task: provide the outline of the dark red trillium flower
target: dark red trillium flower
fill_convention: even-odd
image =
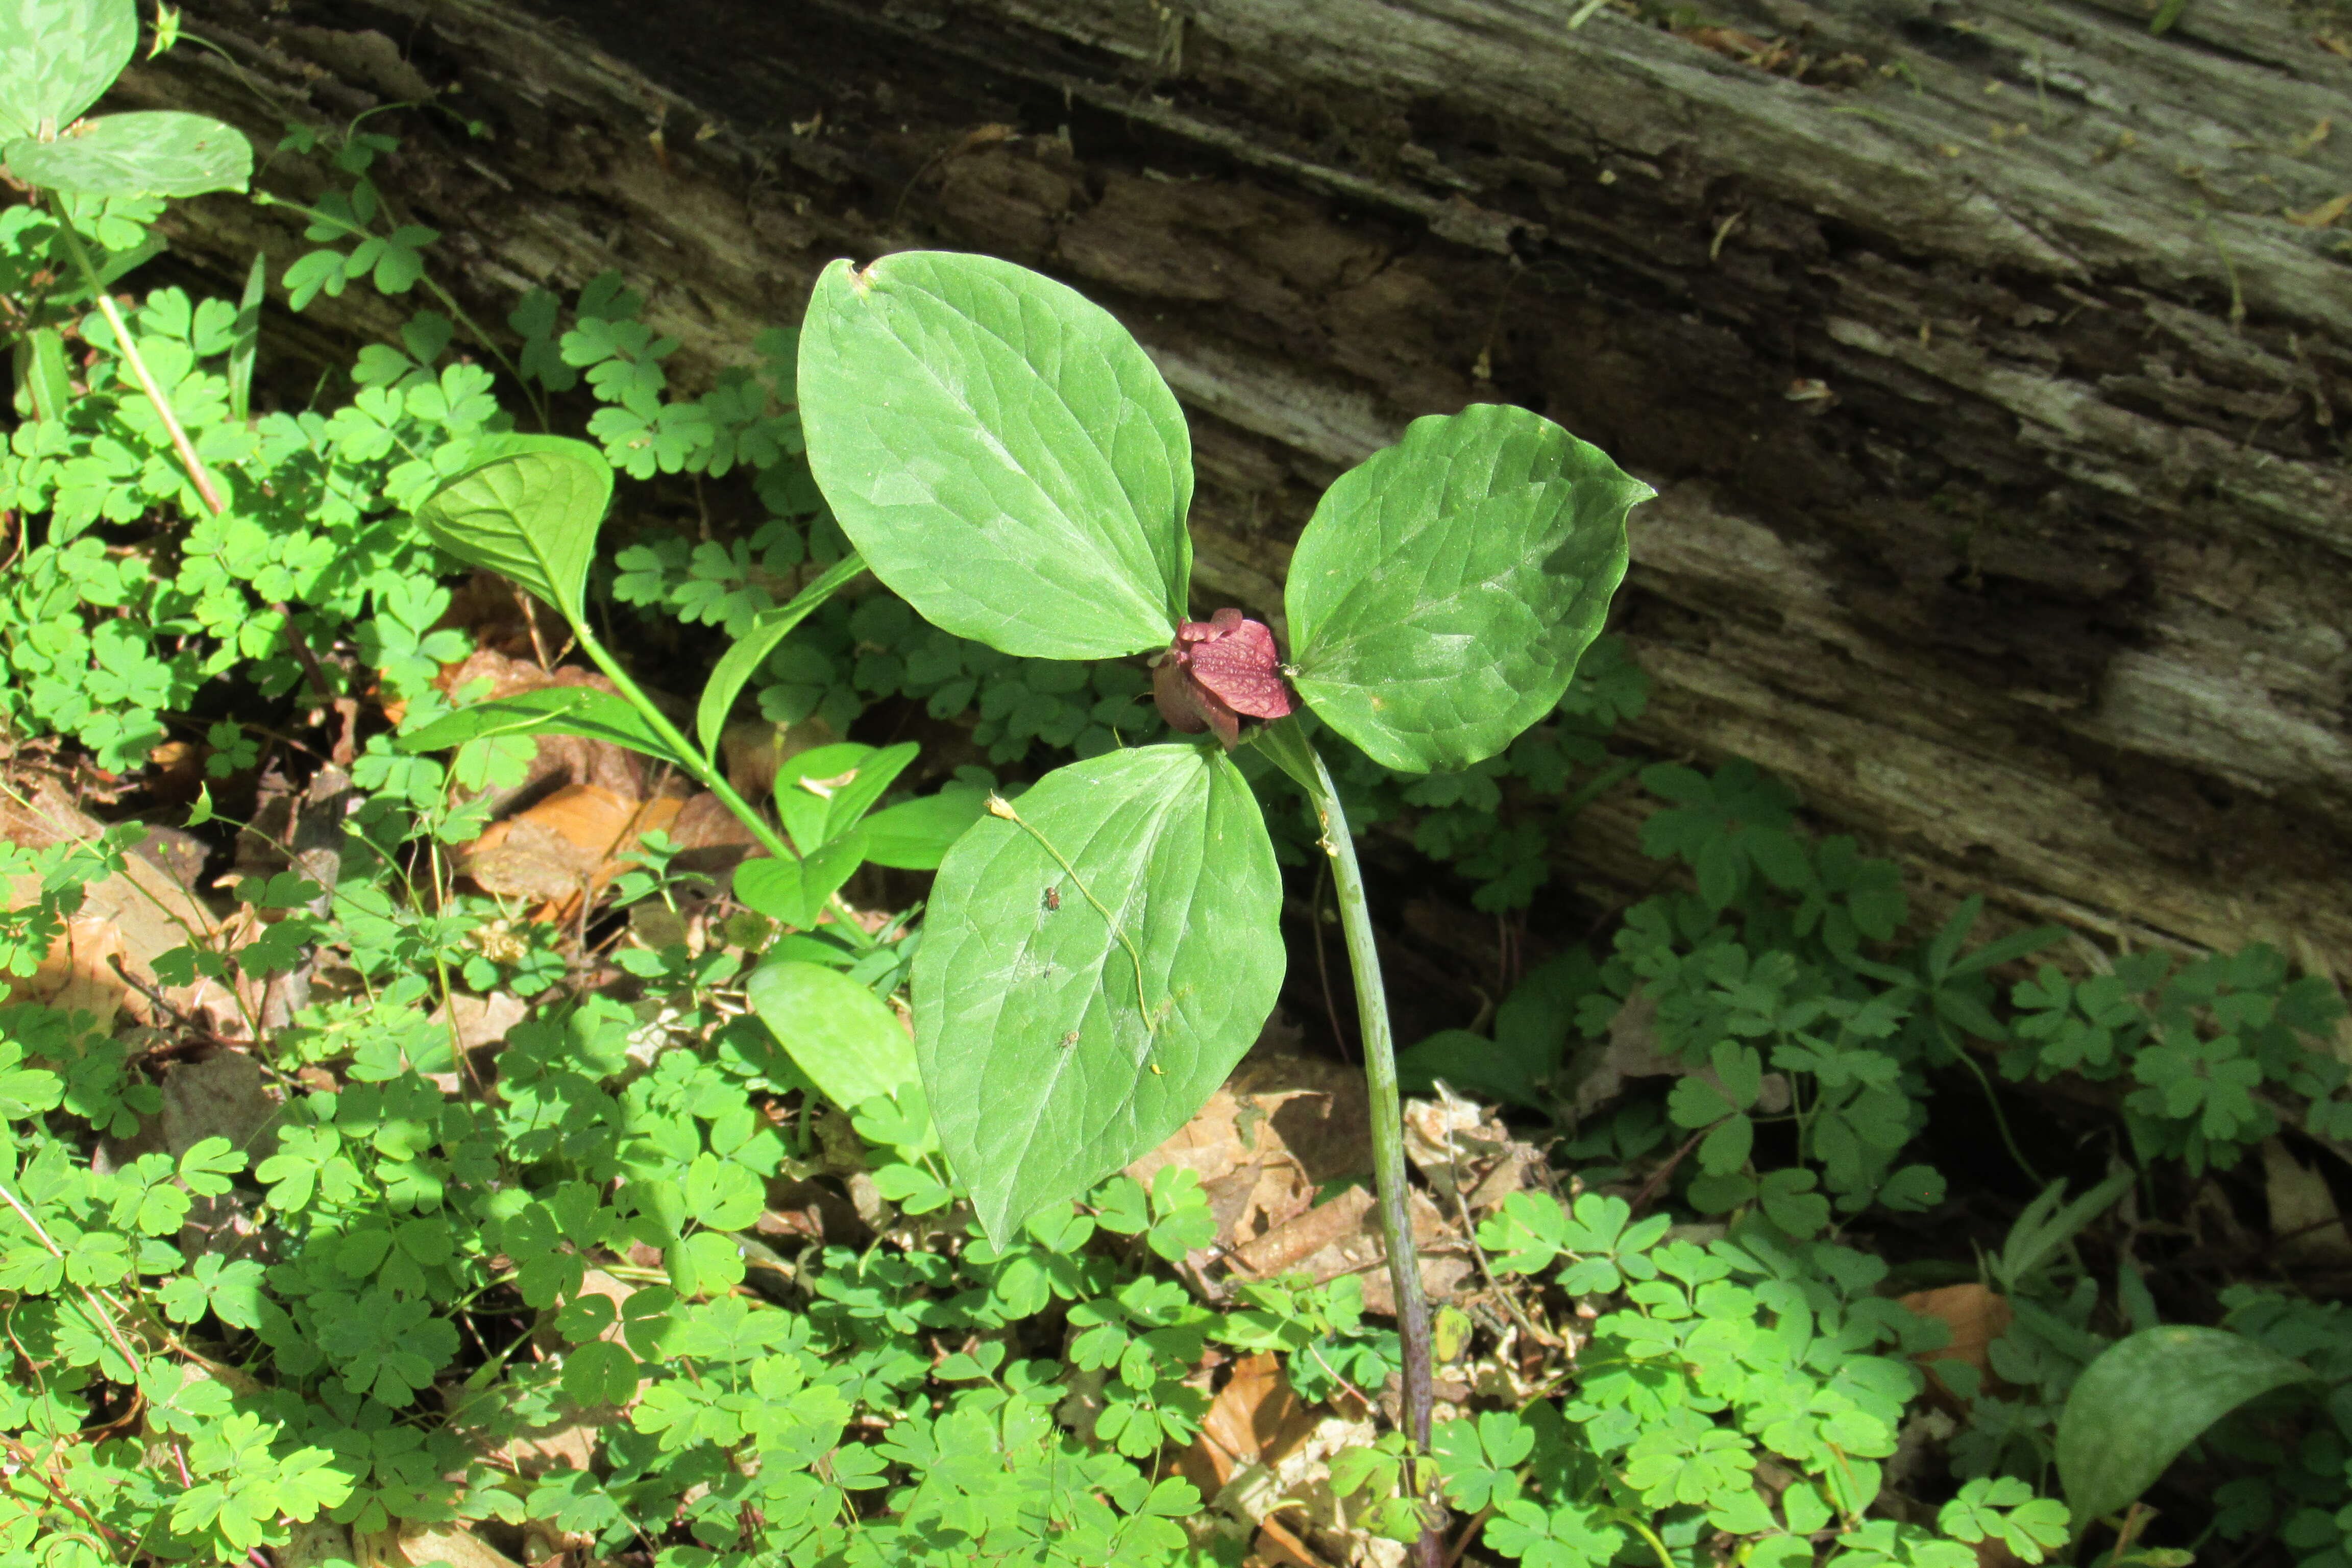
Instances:
[[[1294,712],[1295,700],[1281,673],[1274,637],[1266,625],[1246,618],[1241,609],[1218,609],[1208,622],[1181,622],[1170,647],[1153,659],[1155,700],[1163,718],[1174,730],[1190,734],[1213,730],[1229,750],[1238,744],[1240,718],[1276,719]]]

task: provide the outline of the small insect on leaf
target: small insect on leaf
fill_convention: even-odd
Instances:
[[[1066,1033],[1059,1041],[1060,1048],[1065,1049],[1073,1048],[1079,1039],[1079,1032],[1075,1029]]]
[[[1043,906],[1047,911],[1057,910],[1061,906],[1061,898],[1057,888],[1049,885],[1043,891]]]

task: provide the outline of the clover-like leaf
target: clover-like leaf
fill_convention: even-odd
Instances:
[[[0,148],[0,157],[16,177],[45,189],[83,195],[184,197],[216,191],[244,191],[249,183],[253,162],[251,145],[241,131],[208,116],[177,111],[135,111],[100,117],[53,141],[21,138]]]
[[[33,137],[63,130],[98,100],[131,61],[137,45],[138,23],[134,0],[14,0],[0,10],[0,132],[11,137]]]
[[[942,860],[912,978],[918,1058],[942,1144],[992,1240],[1004,1246],[1032,1213],[1076,1195],[1172,1133],[1206,1099],[1255,1038],[1278,989],[1284,963],[1276,923],[1281,888],[1271,844],[1248,783],[1220,751],[1164,744],[1109,753],[1053,773],[1014,804],[996,803]]]
[[[585,578],[613,487],[612,469],[596,448],[583,442],[551,436],[508,435],[487,437],[478,461],[434,490],[415,513],[438,545],[468,563],[499,574],[544,600],[576,623],[583,619]]]
[[[978,256],[915,251],[884,257],[861,271],[837,261],[819,279],[801,332],[797,386],[811,468],[839,523],[877,576],[937,626],[1017,656],[1067,659],[1118,657],[1166,644],[1185,610],[1192,554],[1184,522],[1193,488],[1188,431],[1181,409],[1152,363],[1116,319],[1067,287],[1011,263]]]
[[[1621,471],[1606,455],[1536,414],[1514,407],[1485,405],[1414,421],[1402,440],[1341,476],[1324,495],[1293,556],[1285,596],[1293,646],[1293,685],[1318,714],[1382,764],[1406,772],[1465,768],[1498,752],[1560,701],[1582,653],[1597,635],[1626,566],[1625,513],[1654,492]]]

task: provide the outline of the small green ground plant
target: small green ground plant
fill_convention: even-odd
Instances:
[[[1535,416],[1496,408],[1424,424],[1333,487],[1301,547],[1279,645],[1244,615],[1190,619],[1182,416],[1123,331],[1066,290],[1000,263],[917,254],[829,273],[803,330],[764,333],[705,388],[675,386],[645,300],[612,277],[471,315],[433,266],[437,236],[380,190],[388,124],[292,127],[273,158],[316,160],[330,189],[299,210],[310,247],[235,298],[123,297],[167,196],[245,184],[253,161],[219,126],[82,113],[137,47],[127,2],[0,3],[0,323],[13,352],[0,636],[11,813],[55,813],[35,781],[79,783],[101,825],[1,846],[0,1145],[0,1566],[365,1562],[458,1553],[655,1568],[1241,1563],[1248,1517],[1176,1474],[1236,1355],[1267,1353],[1308,1406],[1385,1414],[1282,1506],[1366,1554],[1388,1536],[1466,1564],[1912,1564],[2274,1563],[2343,1568],[2352,1532],[2352,1322],[2271,1261],[2219,1267],[2206,1218],[2287,1150],[2341,1148],[2352,1128],[2332,989],[2273,953],[2102,952],[2050,928],[1994,933],[1979,903],[1920,928],[1894,865],[1805,830],[1794,795],[1749,766],[1650,763],[1615,733],[1647,686],[1601,622],[1631,482]],[[1566,938],[1487,1017],[1396,1052],[1402,1089],[1499,1103],[1559,1173],[1465,1227],[1483,1272],[1433,1341],[1459,1396],[1416,1408],[1413,1331],[1365,1313],[1356,1277],[1202,1279],[1220,1217],[1195,1178],[1118,1173],[1222,1079],[1272,1002],[1279,898],[1336,887],[1351,950],[1371,953],[1351,823],[1373,854]],[[450,859],[557,731],[633,747],[723,799],[762,846],[720,896],[676,846],[650,837],[579,925],[469,889]],[[174,900],[137,1024],[46,980],[105,888],[153,887],[149,824],[258,855],[233,890]],[[480,701],[440,680],[473,647],[455,612],[457,563],[496,570],[554,613],[526,617],[560,660],[567,637],[611,685]],[[1587,949],[1546,868],[1580,806],[1622,783],[1655,804],[1643,841],[1663,880]],[[264,312],[357,287],[431,301],[306,401],[270,390]],[[270,771],[299,786],[343,747],[352,788],[328,860],[229,812]],[[1999,1295],[2014,1318],[1976,1366],[1917,1361],[1947,1331],[1904,1292],[1940,1285]],[[719,742],[748,716],[818,731],[763,797],[733,788]],[[936,772],[888,727],[908,712],[958,731],[993,771]],[[252,1071],[254,1117],[185,1118],[195,1069]],[[170,741],[200,757],[196,803],[146,786]],[[971,1113],[980,1096],[1029,1110],[1027,1155]],[[1386,1025],[1370,964],[1358,968],[1367,1047]],[[457,1022],[495,1005],[518,1019],[485,1043]],[[1393,1144],[1362,1177],[1402,1195]],[[1370,550],[1418,570],[1365,584]]]

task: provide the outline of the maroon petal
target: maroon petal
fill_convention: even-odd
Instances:
[[[1155,703],[1163,719],[1172,729],[1184,733],[1200,733],[1208,728],[1194,698],[1192,683],[1179,656],[1171,652],[1158,657],[1153,663],[1153,689]]]
[[[1239,713],[1267,719],[1285,717],[1295,710],[1291,694],[1278,669],[1278,656],[1270,629],[1263,624],[1244,618],[1237,610],[1220,610],[1213,624],[1221,633],[1191,647],[1189,666],[1197,682]]]

